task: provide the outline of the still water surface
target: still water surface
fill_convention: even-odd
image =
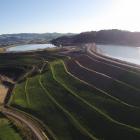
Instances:
[[[28,44],[26,45],[21,45],[13,47],[8,48],[6,51],[9,52],[23,52],[35,50],[49,48],[57,47],[51,44]]]
[[[96,45],[97,51],[97,52],[110,57],[115,58],[128,62],[140,65],[140,47],[125,46],[111,45]]]

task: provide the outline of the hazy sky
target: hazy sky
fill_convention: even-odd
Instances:
[[[140,31],[140,0],[0,0],[0,34],[10,33],[31,32],[41,32],[39,33],[46,32],[78,32],[95,30],[106,29],[110,29],[114,28],[127,30],[134,31]]]

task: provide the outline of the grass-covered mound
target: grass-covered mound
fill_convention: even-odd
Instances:
[[[6,118],[1,114],[0,115],[0,140],[22,140],[22,138],[17,131],[16,127]]]

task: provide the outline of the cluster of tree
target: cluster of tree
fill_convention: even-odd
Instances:
[[[56,45],[59,46],[60,44],[63,45],[69,45],[85,43],[90,43],[94,42],[104,44],[110,44],[123,45],[127,45],[140,46],[140,32],[133,32],[125,31],[114,29],[110,30],[105,30],[97,31],[85,32],[75,35],[67,36],[63,36],[52,40],[51,42]]]

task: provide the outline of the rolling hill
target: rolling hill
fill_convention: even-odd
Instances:
[[[120,30],[114,29],[110,30],[102,30],[98,31],[84,32],[76,35],[68,36],[63,36],[52,40],[51,42],[59,46],[60,44],[64,46],[68,45],[79,44],[86,43],[90,43],[94,42],[104,44],[114,44],[119,45],[140,46],[140,32],[132,32]]]
[[[62,36],[67,35],[65,36],[73,35],[70,33],[66,34],[56,33],[46,33],[42,34],[32,33],[23,33],[19,34],[6,34],[0,35],[0,47],[9,46],[9,45],[24,44],[30,44],[43,43],[47,43],[51,40],[59,37]]]

